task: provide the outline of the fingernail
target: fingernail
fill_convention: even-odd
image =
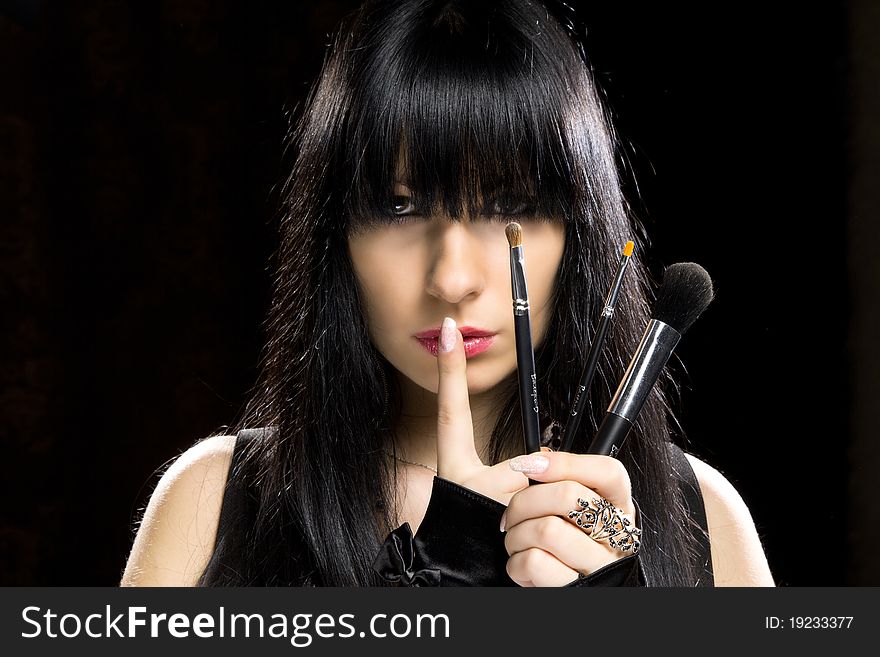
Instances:
[[[500,531],[503,532],[505,531],[506,523],[506,509],[502,515],[500,522]]]
[[[451,351],[454,349],[456,342],[456,322],[451,318],[445,316],[441,328],[440,350],[446,353]]]
[[[550,462],[548,458],[539,454],[529,454],[513,458],[508,462],[511,469],[517,472],[532,474],[543,473],[548,467]]]

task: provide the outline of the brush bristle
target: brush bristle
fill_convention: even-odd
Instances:
[[[521,225],[515,222],[510,222],[505,229],[505,233],[511,249],[522,245],[523,234]]]
[[[626,257],[630,257],[632,255],[634,248],[634,242],[632,241],[628,241],[625,246],[623,251],[623,255]]]
[[[652,317],[673,327],[680,333],[684,334],[708,306],[714,298],[713,284],[709,275],[701,266],[695,263],[676,263],[666,268],[662,284],[658,291]]]

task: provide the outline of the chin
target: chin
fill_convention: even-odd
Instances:
[[[468,389],[470,394],[479,394],[484,393],[496,387],[503,379],[503,373],[494,368],[487,368],[487,372],[468,372]]]
[[[479,367],[475,362],[473,366],[469,360],[467,376],[468,393],[472,395],[484,393],[499,385],[510,372],[501,368],[496,364],[489,364],[485,367]],[[415,378],[408,376],[416,385],[434,394],[438,394],[439,382],[439,374],[435,371],[429,374],[421,374]]]

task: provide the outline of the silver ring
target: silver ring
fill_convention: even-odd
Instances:
[[[596,541],[607,541],[611,547],[625,553],[637,554],[641,545],[640,540],[641,530],[618,508],[605,498],[594,498],[591,502],[578,498],[578,508],[569,512],[568,517],[575,520],[576,525]]]

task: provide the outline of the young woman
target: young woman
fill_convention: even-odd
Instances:
[[[645,267],[635,257],[623,288],[581,433],[571,453],[549,451],[523,456],[506,224],[515,219],[523,228],[542,428],[551,448],[580,372],[621,248],[640,233],[627,212],[616,167],[614,138],[580,49],[556,19],[537,1],[441,2],[425,1],[369,1],[343,25],[295,133],[296,162],[285,189],[286,202],[261,377],[242,419],[231,434],[206,438],[188,450],[165,472],[147,507],[121,582],[126,585],[390,585],[509,584],[545,586],[621,584],[676,585],[773,585],[773,581],[748,509],[723,475],[669,443],[671,414],[659,385],[641,412],[639,425],[616,458],[583,454],[649,317],[650,297]],[[614,539],[575,521],[604,509],[605,527],[627,528]],[[625,577],[600,579],[624,563]]]

